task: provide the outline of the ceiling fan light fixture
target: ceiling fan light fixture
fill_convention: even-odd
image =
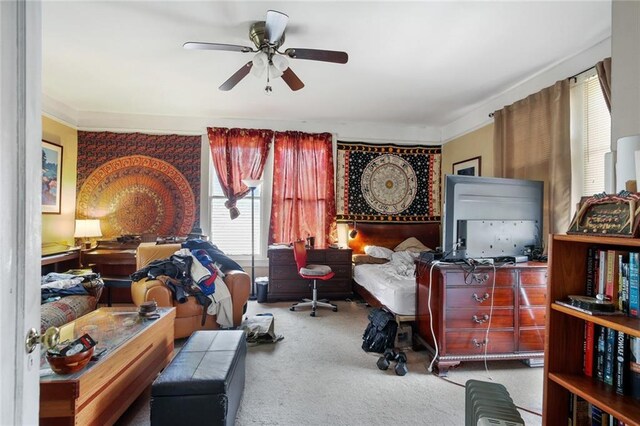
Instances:
[[[288,61],[284,56],[280,55],[274,55],[272,58],[272,65],[282,73],[283,72],[289,67]]]
[[[260,68],[264,69],[269,63],[269,59],[267,53],[260,51],[254,57],[252,61],[253,63],[253,68]]]

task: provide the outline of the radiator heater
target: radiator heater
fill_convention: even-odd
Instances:
[[[465,403],[465,426],[524,426],[524,421],[520,415],[507,390],[503,385],[496,383],[473,380],[468,380],[465,385],[466,400]]]

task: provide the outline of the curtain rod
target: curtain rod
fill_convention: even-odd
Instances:
[[[592,66],[579,72],[574,75],[567,78],[567,80],[569,80],[573,79],[577,81],[577,77],[582,74],[595,68],[595,66]],[[488,114],[489,119],[494,117],[494,113],[492,112]]]

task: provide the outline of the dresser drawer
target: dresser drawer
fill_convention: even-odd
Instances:
[[[351,257],[352,253],[351,250],[328,249],[325,253],[325,258],[327,262],[331,264],[338,263],[351,264]]]
[[[447,308],[463,308],[490,307],[492,298],[491,293],[491,287],[481,286],[465,286],[467,287],[448,288],[446,291],[446,304]],[[513,307],[514,303],[513,288],[496,288],[494,292],[493,299],[494,307]]]
[[[352,268],[351,264],[333,264],[332,263],[331,268],[335,275],[332,279],[351,279],[352,269]]]
[[[520,327],[545,327],[546,307],[538,307],[526,308],[520,307],[519,312],[519,323]]]
[[[292,280],[301,279],[300,275],[299,275],[295,266],[285,265],[271,265],[269,271],[269,276],[270,280],[275,280],[279,279]]]
[[[451,355],[458,354],[471,354],[482,355],[485,351],[484,345],[486,332],[483,330],[478,330],[474,331],[464,331],[446,332],[446,353]],[[490,354],[499,353],[512,353],[514,350],[514,341],[513,330],[508,331],[493,331],[489,333],[489,345],[486,352]]]
[[[268,292],[276,294],[288,294],[305,293],[312,288],[312,282],[307,280],[293,281],[295,280],[275,280],[271,279],[268,285]]]
[[[458,308],[456,309],[448,309],[446,312],[446,319],[445,323],[448,331],[456,329],[486,329],[489,323],[489,319],[491,319],[491,328],[512,328],[514,325],[514,313],[513,309],[493,309],[492,318],[489,318],[490,308]]]
[[[318,298],[322,299],[324,294],[333,293],[352,293],[352,284],[351,280],[343,280],[334,278],[326,281],[317,281],[318,294]]]
[[[295,260],[293,254],[293,250],[289,249],[278,249],[274,250],[269,250],[268,255],[270,265],[271,264],[294,264]]]
[[[520,287],[519,302],[520,306],[544,306],[546,299],[546,287]]]
[[[493,278],[494,274],[493,269],[483,269],[485,268],[468,273],[460,270],[444,272],[446,285],[447,287],[458,286],[467,286],[472,285],[487,286],[491,287],[493,284]],[[498,286],[512,286],[516,281],[515,271],[511,270],[505,271],[498,270],[495,275],[496,276],[495,285]]]
[[[535,351],[540,352],[544,351],[544,346],[545,330],[542,326],[541,328],[520,329],[519,335],[518,350],[520,352],[526,352]]]
[[[520,282],[521,286],[546,286],[547,282],[547,273],[546,268],[543,270],[536,270],[526,269],[520,272]]]

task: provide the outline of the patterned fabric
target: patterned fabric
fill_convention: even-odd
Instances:
[[[187,235],[193,227],[197,210],[194,195],[186,178],[174,167],[168,163],[155,158],[139,155],[133,155],[112,160],[95,169],[86,179],[78,194],[77,203],[80,217],[89,217],[100,218],[103,235],[108,236],[149,233],[164,235]]]
[[[155,135],[135,133],[92,132],[78,131],[77,191],[85,197],[78,197],[76,218],[96,217],[107,221],[101,220],[103,236],[107,238],[127,234],[156,233],[162,235],[187,235],[194,225],[199,226],[200,180],[201,136]],[[124,164],[112,161],[127,158],[150,158],[157,161],[141,169],[134,167],[120,167]],[[101,178],[91,183],[91,189],[83,188],[90,176],[99,177],[93,173],[99,170]],[[102,203],[100,210],[95,209],[92,203],[98,201]],[[170,219],[173,214],[179,215],[174,219]],[[121,166],[113,170],[111,166]],[[108,197],[101,192],[109,192]]]
[[[57,301],[41,305],[41,333],[43,333],[50,327],[59,327],[80,317],[94,310],[96,306],[97,299],[91,296],[68,296]]]
[[[273,195],[270,224],[269,243],[290,243],[310,236],[315,237],[316,248],[325,248],[328,244],[337,240],[335,216],[334,176],[332,146],[332,137],[330,133],[310,134],[298,132],[276,132],[274,147],[274,166]]]
[[[240,213],[236,205],[237,200],[245,197],[251,190],[241,181],[244,179],[259,180],[262,176],[273,134],[272,130],[212,128],[207,128],[210,147],[213,162],[220,185],[227,200],[224,205],[229,209],[231,219],[237,218]]]
[[[341,222],[359,221],[364,222],[417,222],[424,223],[440,221],[440,175],[441,147],[406,146],[337,142],[337,220]]]

